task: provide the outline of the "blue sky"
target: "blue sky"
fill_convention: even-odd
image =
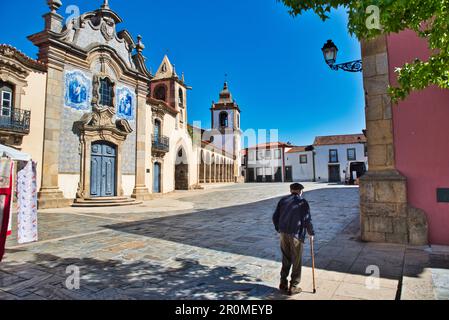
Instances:
[[[356,38],[351,38],[346,29],[347,18],[344,10],[333,11],[331,19],[324,23],[311,12],[293,19],[283,4],[275,0],[228,0],[224,1],[202,0],[110,0],[110,6],[125,20],[117,29],[127,29],[135,37],[140,33],[146,46],[145,53],[148,65],[155,72],[166,52],[179,73],[185,71],[186,82],[194,88],[188,95],[189,122],[201,120],[204,128],[210,126],[210,108],[212,100],[217,100],[224,81],[224,74],[228,74],[230,88],[242,111],[242,129],[279,129],[280,140],[300,145],[312,144],[315,136],[322,135],[357,133],[364,129],[364,98],[361,74],[334,72],[325,65],[320,49],[327,39],[333,39],[339,48],[339,62],[360,58],[360,45]],[[25,37],[42,30],[43,26],[42,14],[48,11],[45,0],[28,1],[7,1],[2,4],[2,12],[9,12],[0,19],[1,34],[0,42],[13,45],[32,57],[36,57],[37,50]],[[67,5],[78,5],[82,12],[98,8],[103,0],[62,0],[63,6],[59,13],[64,13]]]

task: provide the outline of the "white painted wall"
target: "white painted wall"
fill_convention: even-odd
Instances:
[[[41,185],[42,173],[43,151],[45,109],[46,87],[46,73],[31,72],[27,79],[28,86],[24,88],[25,93],[21,98],[21,103],[20,108],[23,110],[31,110],[30,130],[30,134],[24,136],[21,147],[23,152],[30,154],[33,160],[37,162],[37,188],[40,189]]]
[[[80,179],[80,174],[59,174],[58,177],[58,182],[60,190],[63,192],[65,198],[70,199],[74,199],[76,198],[76,194],[78,190],[78,187]]]
[[[122,175],[122,187],[124,192],[124,196],[130,197],[132,194],[134,189],[135,183],[135,175]]]
[[[186,126],[181,127],[176,125],[177,119],[170,114],[166,114],[162,123],[162,135],[169,137],[170,141],[170,150],[165,156],[162,163],[162,177],[161,181],[162,185],[162,193],[169,193],[175,191],[175,168],[178,150],[182,146],[185,153],[184,156],[189,165],[189,186],[192,186],[198,183],[197,174],[197,154],[193,151],[192,140],[187,130]],[[151,178],[149,184],[151,192],[153,192],[153,174],[154,169],[152,165],[151,170]],[[154,128],[152,124],[150,128]]]
[[[313,181],[314,176],[313,163],[313,153],[309,151],[307,152],[286,153],[285,156],[286,161],[286,166],[291,166],[293,173],[293,182],[309,181]],[[307,155],[307,164],[301,164],[300,162],[300,155]]]
[[[333,163],[330,165],[340,165],[340,171],[341,181],[344,182],[345,180],[345,171],[348,163],[347,154],[347,150],[352,148],[356,149],[356,161],[362,161],[366,162],[368,160],[365,156],[365,149],[363,144],[348,144],[344,145],[315,146],[316,158],[316,175],[317,181],[322,182],[329,182],[329,151],[332,149],[336,149],[338,152],[338,163]]]

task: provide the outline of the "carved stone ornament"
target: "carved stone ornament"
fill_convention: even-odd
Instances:
[[[163,119],[166,114],[167,114],[167,109],[160,105],[153,105],[152,108],[153,119],[156,118]]]
[[[105,131],[109,131],[114,134],[123,137],[124,140],[133,130],[128,121],[123,119],[118,119],[114,121],[115,112],[113,108],[93,108],[93,112],[88,113],[84,114],[80,120],[76,123],[76,127],[81,135],[84,131],[93,131],[98,130]]]
[[[101,25],[100,29],[103,36],[107,41],[111,41],[115,36],[115,23],[113,19],[108,17],[104,17],[102,23],[101,21]]]

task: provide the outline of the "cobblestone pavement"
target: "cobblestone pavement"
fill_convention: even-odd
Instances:
[[[142,205],[133,207],[91,209],[75,208],[41,211],[39,217],[40,242],[21,246],[14,242],[14,235],[8,240],[6,257],[0,265],[0,299],[257,299],[394,299],[398,296],[407,248],[403,246],[361,243],[358,239],[359,226],[358,187],[308,183],[306,198],[310,201],[316,232],[317,295],[312,294],[311,257],[309,244],[305,246],[303,278],[303,294],[291,298],[280,295],[277,291],[280,267],[278,236],[273,229],[271,218],[279,197],[288,193],[288,184],[260,184],[224,185],[197,191],[179,192],[159,197]],[[66,283],[73,266],[79,268],[81,278],[79,290],[68,290]],[[367,267],[370,272],[380,271],[380,280],[367,277]],[[410,272],[411,280],[423,271],[416,265]]]

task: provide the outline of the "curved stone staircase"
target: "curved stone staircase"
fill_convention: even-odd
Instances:
[[[114,207],[123,206],[138,205],[143,203],[142,201],[138,201],[134,199],[125,197],[101,197],[97,198],[76,199],[71,207]]]

